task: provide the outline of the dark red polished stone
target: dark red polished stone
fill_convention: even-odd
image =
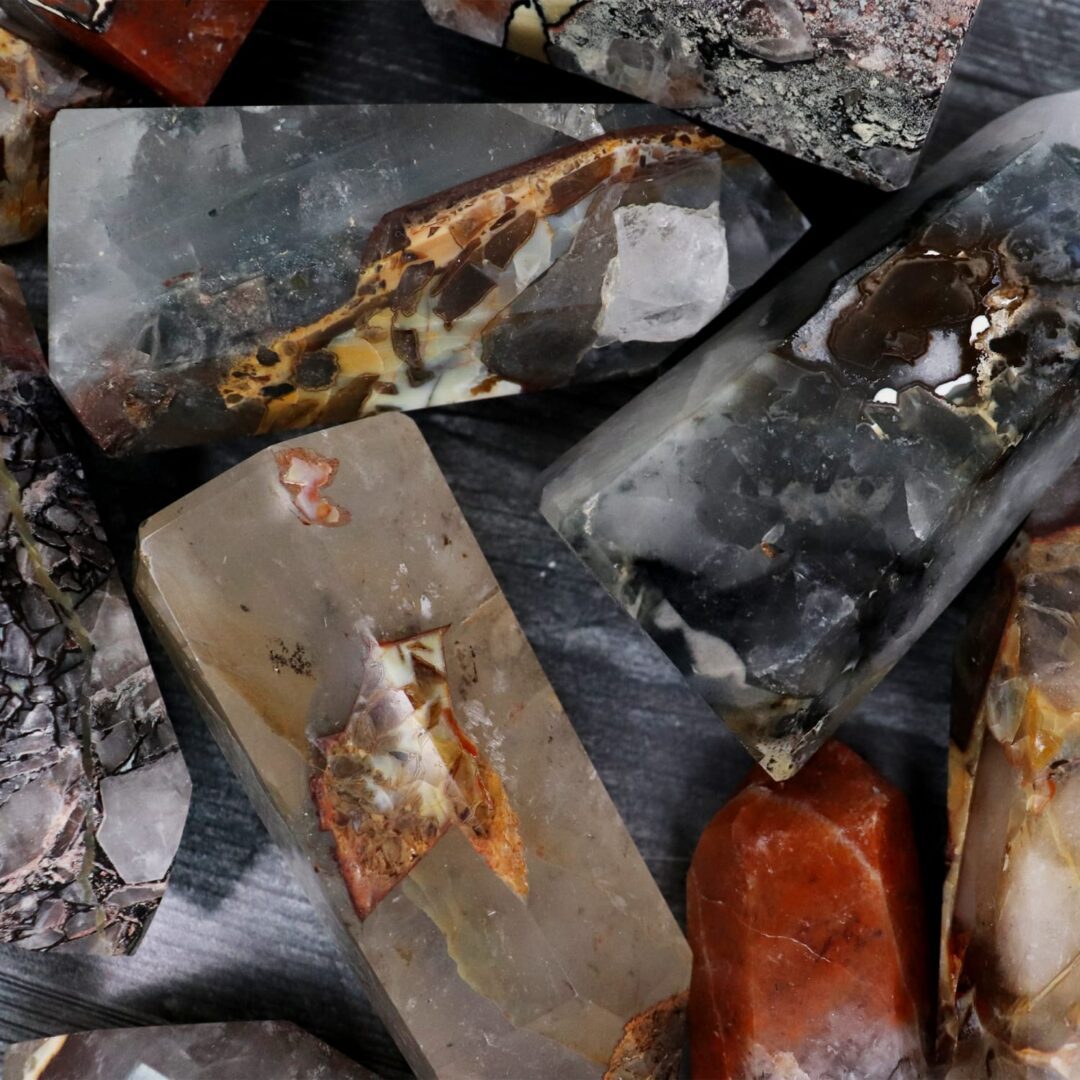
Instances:
[[[168,101],[182,105],[204,105],[269,0],[114,0],[94,5],[92,13],[84,0],[47,0],[46,4],[25,0],[36,15],[81,48],[150,87]]]
[[[915,846],[906,799],[851,750],[836,741],[828,743],[791,781],[775,782],[759,769],[707,827],[694,856],[688,880],[688,924],[694,960],[690,1005],[692,1072],[695,1080],[745,1080],[918,1078],[925,1075],[923,1040],[929,1005],[922,903]]]

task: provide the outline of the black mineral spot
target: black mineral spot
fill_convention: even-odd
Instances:
[[[322,349],[305,354],[300,360],[295,371],[296,384],[305,389],[312,390],[326,389],[334,382],[339,370],[338,360],[334,353],[326,349]]]
[[[294,391],[295,387],[289,383],[281,383],[275,385],[265,386],[261,388],[260,392],[261,396],[271,399],[276,399],[286,396]]]
[[[278,353],[271,349],[265,346],[260,346],[256,352],[256,358],[259,364],[266,366],[274,366],[278,364],[280,360]]]

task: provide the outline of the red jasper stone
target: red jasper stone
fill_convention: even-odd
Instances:
[[[48,7],[36,5],[35,10],[51,27],[85,50],[150,87],[168,101],[182,105],[204,105],[269,0],[112,0],[93,9],[102,15],[90,28],[77,20],[88,21],[82,0],[48,0]]]
[[[922,894],[907,800],[850,749],[833,740],[792,779],[778,783],[758,769],[708,826],[695,852],[688,879],[688,924],[694,962],[689,1010],[693,1080],[895,1080],[925,1077],[924,1035],[929,1006]]]

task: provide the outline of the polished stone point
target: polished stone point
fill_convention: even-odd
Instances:
[[[358,970],[373,1002],[417,1075],[614,1080],[677,1076],[690,965],[687,945],[524,637],[428,448],[411,420],[395,412],[315,433],[263,450],[143,524],[135,590],[254,803]]]
[[[940,977],[941,1021],[939,1043],[949,1080],[1066,1080],[1080,1073],[1080,464],[1045,497],[1010,550],[995,589],[969,627],[957,655],[953,729],[949,773],[950,865],[945,891]]]
[[[146,450],[228,436],[339,423],[370,414],[513,394],[652,368],[703,327],[784,253],[807,223],[752,157],[652,106],[465,106],[294,107],[103,111],[63,117],[55,133],[54,214],[50,237],[52,305],[50,370],[91,435],[109,452]]]
[[[428,13],[441,25],[588,77],[663,106],[686,111],[697,118],[886,189],[900,188],[910,181],[957,54],[979,0],[876,0],[714,0],[694,4],[681,0],[423,0]]]
[[[162,898],[187,812],[191,785],[148,660],[66,428],[66,414],[45,373],[44,363],[12,271],[0,266],[0,669],[0,940],[30,949],[111,954],[133,951]]]
[[[693,856],[687,884],[688,928],[695,959],[689,1007],[692,1074],[696,1077],[747,1080],[924,1080],[927,1074],[923,1035],[930,1005],[917,856],[907,800],[849,748],[830,741],[795,779],[776,783],[758,769],[708,826]]]
[[[21,242],[34,237],[46,225],[49,151],[49,127],[58,109],[102,104],[111,96],[108,88],[71,62],[0,27],[0,88],[4,101],[0,116],[0,227],[0,246]]]
[[[2,0],[4,9],[30,29],[106,63],[143,84],[172,104],[196,106],[205,105],[269,0],[101,0]]]
[[[4,1060],[3,1080],[248,1080],[377,1080],[374,1074],[362,1068],[316,1038],[289,1023],[271,1021],[218,1023],[107,1029],[55,1036],[11,1045]]]
[[[543,494],[542,511],[614,596],[648,631],[764,767],[777,778],[792,776],[1018,526],[1043,490],[1069,465],[1080,437],[1080,94],[1032,102],[982,130],[920,181],[715,337],[591,435],[554,468]]]

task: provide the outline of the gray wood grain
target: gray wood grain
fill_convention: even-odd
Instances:
[[[682,918],[685,874],[697,836],[749,767],[749,759],[634,623],[612,604],[536,512],[536,484],[541,471],[642,386],[634,383],[556,392],[429,411],[417,418],[572,720],[669,902]],[[194,783],[193,805],[169,893],[139,953],[121,961],[0,951],[0,1049],[10,1041],[92,1027],[153,1022],[258,1019],[290,1019],[387,1077],[407,1075],[404,1064],[268,838],[157,644],[151,642],[153,659]],[[479,100],[617,100],[612,91],[440,30],[429,23],[416,0],[274,0],[214,99],[222,103]],[[945,753],[951,652],[970,592],[939,621],[844,729],[842,736],[910,794],[917,818],[931,927],[936,926],[944,834]],[[1032,95],[1080,87],[1080,0],[985,0],[957,68],[929,153],[935,156],[991,118]],[[128,568],[138,522],[252,451],[251,443],[163,454],[119,465],[91,455],[91,477],[118,561]],[[812,217],[815,231],[777,273],[794,272],[805,255],[851,225],[884,196],[772,153],[759,154]],[[44,326],[46,297],[43,241],[8,253],[26,290],[39,328]]]

